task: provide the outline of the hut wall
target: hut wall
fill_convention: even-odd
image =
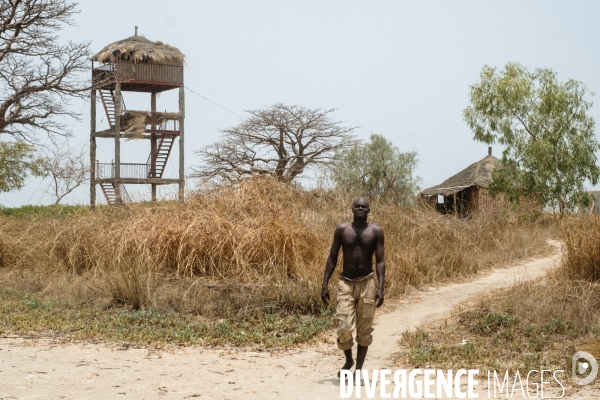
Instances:
[[[472,213],[478,213],[480,210],[480,193],[482,189],[478,186],[474,186],[470,188],[471,198],[471,209]]]
[[[542,211],[542,207],[538,204],[535,198],[528,196],[522,196],[521,198],[519,207],[522,212],[531,213],[537,213]]]
[[[510,213],[511,205],[505,198],[505,193],[500,193],[494,198],[489,195],[488,189],[484,188],[479,188],[478,203],[477,209],[480,214],[491,215],[498,215]],[[541,209],[533,197],[527,196],[522,196],[519,205],[519,212],[531,213],[534,212],[541,212]]]

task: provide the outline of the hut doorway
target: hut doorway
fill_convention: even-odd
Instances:
[[[461,218],[470,216],[474,210],[477,188],[473,187],[470,187],[450,194],[442,195],[438,195],[437,198],[436,210],[443,214],[453,214]]]

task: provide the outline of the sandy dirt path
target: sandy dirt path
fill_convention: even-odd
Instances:
[[[277,353],[217,350],[195,347],[158,352],[141,349],[123,349],[86,343],[65,345],[43,340],[29,340],[18,338],[0,338],[0,399],[194,399],[340,399],[339,379],[334,375],[343,362],[343,355],[331,344],[321,344]],[[447,317],[455,306],[476,294],[509,285],[515,282],[543,276],[548,269],[554,267],[560,258],[559,243],[553,242],[557,249],[552,256],[527,262],[507,268],[497,269],[469,282],[454,284],[430,290],[407,303],[386,305],[386,312],[378,315],[375,322],[374,342],[370,348],[365,366],[368,370],[387,368],[394,369],[392,362],[401,334],[426,322]],[[480,398],[487,398],[487,386],[480,383]],[[573,398],[589,398],[585,391],[581,391]],[[335,333],[331,331],[330,336],[333,343]],[[380,398],[378,387],[375,398]]]

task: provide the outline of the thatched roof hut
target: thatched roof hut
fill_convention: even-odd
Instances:
[[[440,184],[423,190],[420,194],[425,203],[445,214],[452,214],[464,217],[468,217],[474,214],[499,215],[512,213],[514,209],[502,192],[491,197],[488,188],[492,180],[492,172],[503,167],[502,161],[491,155],[491,146],[487,156],[447,179]],[[534,195],[523,195],[518,206],[519,210],[523,212],[536,213],[541,212],[541,207]]]
[[[171,64],[182,65],[185,57],[178,48],[163,43],[159,41],[152,41],[136,34],[136,35],[127,38],[110,44],[106,46],[98,53],[91,58],[92,61],[97,61],[101,63],[114,63],[116,60],[116,55],[118,52],[120,61],[124,61],[143,62],[161,64]]]
[[[506,208],[506,204],[503,199],[490,197],[487,189],[492,180],[492,172],[497,169],[502,168],[502,162],[491,154],[491,147],[487,156],[447,179],[442,183],[424,190],[420,194],[421,198],[428,204],[444,214],[455,214],[461,216],[469,216],[476,212],[489,214],[499,212],[501,208]]]
[[[421,194],[426,196],[439,195],[449,196],[472,186],[484,187],[488,187],[492,180],[492,171],[502,167],[502,161],[490,154],[479,161],[468,166],[468,167],[447,179],[440,184],[423,190]]]

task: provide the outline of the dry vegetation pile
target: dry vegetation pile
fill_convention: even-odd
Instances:
[[[561,223],[562,237],[565,241],[561,266],[549,274],[545,279],[517,284],[512,287],[494,292],[473,303],[463,304],[445,323],[432,325],[404,335],[402,340],[407,350],[398,364],[419,366],[428,365],[443,368],[474,368],[516,372],[545,369],[568,371],[563,378],[570,378],[571,358],[577,350],[588,351],[600,360],[600,285],[597,272],[600,267],[600,219],[595,216],[582,216],[563,219]]]
[[[171,203],[99,209],[95,212],[58,217],[0,218],[0,263],[3,271],[0,284],[3,288],[60,299],[80,299],[93,302],[104,301],[107,305],[124,304],[133,308],[190,313],[206,320],[223,319],[245,322],[264,319],[264,315],[321,315],[332,323],[331,308],[322,307],[319,295],[324,266],[335,225],[351,219],[350,207],[352,199],[347,196],[321,191],[307,191],[265,179],[246,180],[239,188],[224,187],[207,195],[191,197],[185,204]],[[387,293],[389,298],[403,294],[412,286],[442,282],[473,274],[482,269],[546,251],[546,242],[552,227],[542,221],[512,224],[502,219],[484,219],[465,222],[430,211],[407,209],[377,203],[371,205],[371,222],[381,225],[386,235]]]

